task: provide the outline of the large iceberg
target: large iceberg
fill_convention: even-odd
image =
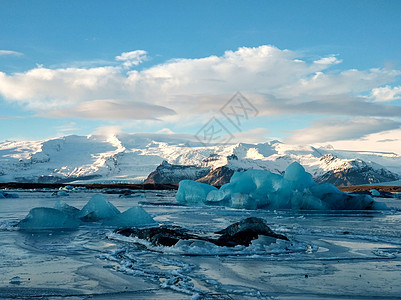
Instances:
[[[70,215],[64,212],[57,209],[44,207],[38,207],[30,210],[29,214],[22,220],[18,224],[19,229],[32,230],[55,229],[73,229],[77,228],[80,224],[79,220],[75,219]]]
[[[78,214],[78,217],[84,221],[98,221],[104,219],[111,218],[115,216],[121,212],[102,195],[96,193],[81,210]]]
[[[298,163],[294,161],[286,170],[284,176],[278,175],[265,170],[248,170],[244,172],[235,172],[230,181],[230,182],[217,189],[207,185],[192,181],[187,180],[180,182],[177,194],[177,199],[179,202],[196,205],[222,205],[236,208],[255,209],[301,209],[320,210],[335,210],[388,209],[384,203],[374,201],[372,197],[368,195],[352,195],[341,191],[333,185],[328,183],[319,185],[314,182],[311,175]]]

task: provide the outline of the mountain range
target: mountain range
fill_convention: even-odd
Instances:
[[[74,135],[38,141],[7,141],[0,143],[0,182],[75,183],[140,183],[145,181],[149,183],[177,183],[183,179],[190,179],[217,185],[225,184],[234,172],[249,169],[263,169],[282,174],[288,165],[295,161],[300,162],[318,183],[329,182],[339,186],[379,183],[394,181],[401,179],[401,156],[394,153],[380,152],[337,150],[329,146],[314,147],[310,145],[290,145],[275,141],[257,144],[240,143],[220,145],[203,145],[187,135],[165,134],[124,134],[105,136],[98,135],[80,136]]]

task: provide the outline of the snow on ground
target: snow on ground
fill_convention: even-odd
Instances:
[[[53,177],[62,180],[90,180],[98,182],[130,182],[137,183],[142,182],[164,159],[172,164],[206,166],[214,168],[228,164],[236,168],[251,169],[266,169],[276,173],[281,173],[294,161],[299,161],[314,177],[319,176],[328,171],[368,165],[374,169],[384,168],[401,175],[401,157],[391,153],[361,152],[338,150],[327,147],[317,147],[302,145],[289,145],[274,141],[258,144],[248,144],[242,143],[227,145],[209,146],[189,141],[187,137],[172,135],[130,134],[121,134],[112,136],[69,136],[36,142],[30,141],[8,142],[0,143],[0,182],[17,181],[51,181]],[[233,154],[237,159],[227,159]]]

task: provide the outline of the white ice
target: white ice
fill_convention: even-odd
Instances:
[[[298,163],[294,161],[286,170],[284,176],[278,175],[265,170],[248,170],[244,172],[235,172],[229,183],[224,185],[218,190],[215,188],[205,184],[187,180],[180,182],[178,192],[176,197],[179,202],[188,204],[199,205],[207,204],[216,205],[222,205],[236,208],[255,209],[286,209],[335,210],[387,209],[386,205],[382,203],[374,201],[372,197],[368,195],[352,195],[343,192],[333,185],[329,183],[319,185],[314,182],[311,175]]]

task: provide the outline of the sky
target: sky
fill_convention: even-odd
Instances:
[[[0,6],[0,140],[38,140],[74,134],[78,135],[147,132],[162,134],[188,134],[204,142],[265,142],[273,139],[296,144],[332,145],[339,149],[401,153],[401,1],[354,0],[350,1],[150,1],[16,1],[2,0]]]

